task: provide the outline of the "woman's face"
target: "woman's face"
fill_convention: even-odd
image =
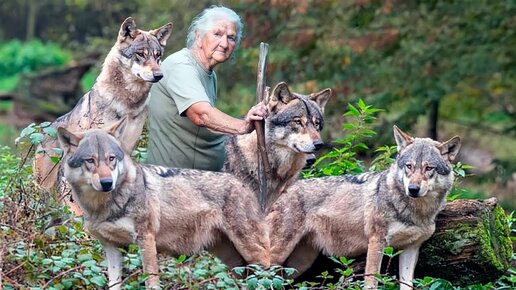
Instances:
[[[213,68],[216,64],[222,63],[229,59],[235,47],[236,41],[236,27],[234,23],[224,20],[219,20],[214,23],[211,29],[207,31],[202,39],[200,39],[199,47],[202,51],[209,64],[209,68]]]

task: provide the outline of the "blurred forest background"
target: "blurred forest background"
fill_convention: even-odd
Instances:
[[[342,127],[348,103],[356,103],[359,98],[383,111],[378,117],[375,131],[379,134],[367,141],[370,148],[393,143],[392,124],[418,136],[427,136],[441,140],[460,134],[463,140],[460,162],[474,166],[465,182],[469,197],[497,196],[506,209],[516,209],[516,0],[415,1],[374,0],[300,0],[230,1],[129,0],[119,1],[91,0],[0,0],[0,144],[13,146],[20,129],[33,122],[52,121],[58,116],[68,111],[93,83],[100,70],[102,60],[114,43],[121,22],[128,16],[134,17],[138,26],[146,30],[156,28],[170,21],[174,22],[174,29],[166,49],[166,56],[184,47],[186,31],[193,17],[210,4],[223,4],[233,9],[242,16],[245,24],[245,36],[234,60],[217,67],[219,82],[219,108],[235,116],[243,115],[255,101],[256,71],[259,42],[269,43],[268,85],[273,86],[280,81],[286,81],[296,92],[307,93],[330,87],[335,93],[327,106],[324,136],[328,143],[346,134]],[[375,154],[373,150],[363,152],[360,158],[367,162]]]

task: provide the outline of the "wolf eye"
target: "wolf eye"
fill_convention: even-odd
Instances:
[[[425,169],[427,171],[431,171],[435,169],[435,167],[430,166],[426,166]]]
[[[412,165],[410,164],[406,164],[406,168],[410,170],[412,169]]]
[[[110,163],[111,162],[115,160],[115,157],[114,156],[110,156],[109,159]]]
[[[137,52],[136,55],[141,58],[144,58],[145,56],[144,52]]]
[[[302,123],[301,119],[294,119],[292,120],[295,124],[299,125],[302,125]]]
[[[92,164],[96,161],[92,158],[87,158],[89,159],[84,159],[85,162],[88,163]]]

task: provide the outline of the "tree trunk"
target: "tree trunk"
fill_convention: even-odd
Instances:
[[[26,40],[32,40],[35,36],[36,25],[37,15],[38,10],[39,10],[40,1],[26,1],[27,9],[26,36]]]
[[[513,251],[510,236],[510,231],[504,211],[497,203],[495,197],[483,201],[469,200],[458,200],[448,203],[446,207],[438,216],[436,220],[436,230],[433,236],[422,245],[415,273],[415,278],[421,278],[427,276],[444,279],[451,282],[455,286],[461,286],[494,281],[506,272],[510,265]],[[296,280],[301,281],[314,281],[316,276],[325,271],[331,272],[339,266],[324,256],[319,256],[311,269]],[[396,258],[391,261],[385,256],[382,272],[391,275],[397,274],[398,263]],[[365,266],[365,254],[357,259],[352,265],[354,272],[358,274],[363,273]]]
[[[438,129],[437,131],[438,125],[438,116],[439,110],[440,100],[436,99],[432,99],[430,102],[430,106],[428,122],[428,137],[434,140],[438,140]]]

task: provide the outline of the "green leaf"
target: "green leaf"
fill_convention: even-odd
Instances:
[[[51,138],[56,139],[57,139],[57,130],[55,128],[51,127],[45,127],[47,128],[43,128],[43,132],[44,132],[50,136]]]
[[[249,289],[251,290],[256,289],[256,288],[258,284],[258,279],[256,277],[252,277],[252,278],[247,279],[246,283]]]
[[[282,289],[283,285],[283,280],[277,277],[274,277],[272,280],[272,286],[276,289]]]
[[[42,262],[43,265],[48,265],[52,263],[54,261],[51,259],[45,258],[47,259],[43,259]]]
[[[32,144],[37,145],[41,143],[44,139],[44,135],[41,133],[35,133],[31,134],[29,138],[30,138]]]
[[[90,277],[90,281],[97,286],[102,287],[106,285],[107,281],[107,279],[103,276],[95,276],[91,278]]]
[[[348,112],[347,112],[343,115],[348,116],[360,116],[360,113],[357,108],[355,108],[352,104],[348,104]]]
[[[177,258],[177,262],[179,263],[183,263],[186,259],[186,256],[185,255],[181,255]]]
[[[297,270],[294,268],[284,268],[283,270],[287,275],[287,277],[292,277]]]
[[[44,122],[40,124],[41,129],[42,128],[45,128],[51,125],[51,122],[47,122],[49,121],[45,122]]]
[[[384,255],[388,255],[386,256],[392,257],[394,252],[394,249],[391,247],[385,247],[384,250]]]
[[[246,268],[244,267],[235,267],[231,270],[234,272],[238,275],[240,276],[244,274],[242,273],[244,273]]]
[[[439,289],[442,285],[443,284],[439,281],[437,281],[431,285],[429,289],[430,290],[435,290]]]
[[[37,130],[32,126],[35,124],[32,124],[22,130],[20,134],[20,138],[23,138],[35,132]]]
[[[50,156],[50,158],[53,164],[55,164],[59,163],[60,159],[60,157],[54,156]]]

